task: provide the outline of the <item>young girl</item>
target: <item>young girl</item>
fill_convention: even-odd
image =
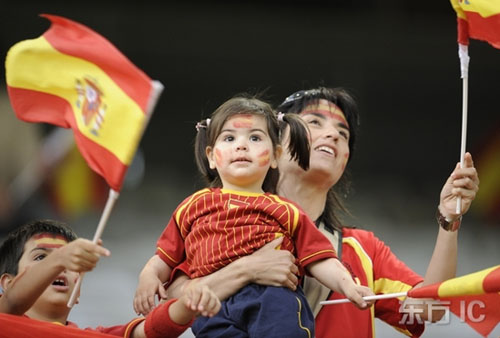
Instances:
[[[154,305],[154,295],[166,296],[162,285],[169,280],[172,270],[185,260],[188,267],[186,271],[192,279],[211,274],[235,260],[251,253],[277,237],[284,236],[281,248],[290,251],[296,256],[302,275],[307,272],[331,289],[342,293],[361,308],[368,307],[361,297],[372,293],[368,288],[356,285],[348,272],[336,258],[336,254],[331,244],[310,219],[293,203],[274,194],[278,176],[277,161],[282,152],[280,136],[284,131],[288,133],[290,155],[297,160],[302,168],[307,169],[309,158],[308,130],[299,117],[294,115],[277,117],[269,105],[255,98],[236,97],[225,102],[213,113],[211,118],[197,124],[196,159],[200,171],[210,183],[210,188],[203,189],[186,198],[176,209],[168,225],[160,237],[156,254],[149,260],[139,276],[139,283],[134,301],[135,311],[147,314]],[[219,336],[314,337],[314,318],[301,290],[293,291],[286,288],[249,284],[225,302],[217,315],[207,320],[200,318],[194,322],[193,331],[196,336]]]

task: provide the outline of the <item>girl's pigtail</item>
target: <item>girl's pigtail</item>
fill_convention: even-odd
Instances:
[[[298,161],[299,166],[305,170],[309,168],[310,155],[310,151],[309,132],[308,128],[300,117],[296,114],[288,114],[278,113],[278,120],[285,122],[289,125],[289,137],[288,150],[292,159]]]
[[[206,155],[206,150],[208,139],[208,129],[210,122],[208,118],[197,123],[195,127],[197,131],[197,134],[195,140],[195,158],[197,166],[199,171],[208,182],[212,182],[217,176],[215,170],[212,170],[209,165],[208,159]]]

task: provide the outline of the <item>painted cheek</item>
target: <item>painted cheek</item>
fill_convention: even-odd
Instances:
[[[222,153],[219,148],[218,150],[216,147],[215,152],[215,159],[217,167],[221,167],[223,159],[223,157]]]
[[[344,161],[342,166],[342,170],[344,170],[347,164],[349,157],[349,152],[347,152],[344,157]]]
[[[258,164],[260,167],[267,166],[270,162],[270,152],[269,150],[265,150],[265,151],[258,155]]]

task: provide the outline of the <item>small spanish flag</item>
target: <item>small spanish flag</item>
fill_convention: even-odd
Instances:
[[[35,39],[21,41],[13,46],[8,52],[5,63],[7,87],[11,103],[18,118],[30,122],[45,122],[73,130],[76,143],[85,160],[93,170],[105,178],[110,187],[116,191],[120,190],[126,171],[131,163],[145,128],[149,120],[150,109],[157,97],[157,88],[162,87],[159,82],[153,81],[122,54],[119,50],[103,37],[86,26],[62,17],[51,15],[41,15],[51,21],[51,26],[43,35]]]
[[[458,42],[463,45],[468,45],[468,41],[469,37],[475,39],[486,41],[494,47],[500,49],[500,0],[450,0],[453,7],[457,14],[458,32]]]
[[[419,288],[413,289],[408,292],[408,297],[419,298],[432,298],[450,302],[450,310],[474,329],[483,336],[487,337],[490,333],[500,322],[500,265],[489,268],[460,277],[455,278],[442,282]]]

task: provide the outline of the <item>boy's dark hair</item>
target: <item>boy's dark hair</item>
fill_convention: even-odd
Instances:
[[[34,236],[38,234],[45,233],[62,236],[69,242],[75,240],[77,237],[76,233],[65,224],[65,223],[53,220],[37,220],[26,224],[10,232],[0,247],[0,276],[5,273],[8,273],[15,276],[18,272],[18,264],[20,259],[23,254],[26,242],[30,240]]]
[[[350,153],[348,162],[352,159],[354,151],[357,132],[359,124],[359,115],[357,105],[351,94],[342,88],[333,88],[320,87],[311,89],[299,91],[289,96],[277,107],[277,111],[284,113],[286,115],[293,115],[300,114],[306,106],[316,103],[322,98],[333,103],[341,109],[349,125],[349,149]],[[328,191],[325,209],[320,217],[326,227],[333,228],[340,230],[343,226],[340,218],[337,212],[339,211],[349,214],[349,212],[336,192],[336,185]],[[340,185],[347,189],[349,183],[345,172],[341,179]]]
[[[294,115],[282,116],[279,121],[276,113],[269,104],[255,97],[240,95],[230,99],[217,108],[212,114],[210,119],[203,120],[197,124],[197,135],[195,141],[195,158],[199,171],[211,187],[221,187],[222,183],[216,170],[210,168],[206,153],[207,146],[213,147],[227,119],[237,114],[245,114],[258,115],[262,116],[266,119],[268,132],[275,152],[277,146],[281,144],[281,134],[288,124],[290,128],[290,140],[288,149],[292,158],[298,161],[299,165],[305,170],[309,168],[310,148],[307,127],[300,117]],[[276,193],[276,188],[279,177],[279,173],[278,169],[270,168],[263,183],[262,189],[266,192]]]

